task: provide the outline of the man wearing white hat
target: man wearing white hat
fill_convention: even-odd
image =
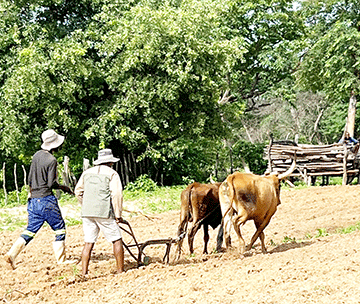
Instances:
[[[15,269],[15,259],[18,255],[32,239],[46,221],[55,232],[55,242],[53,242],[53,247],[56,259],[59,264],[67,263],[65,252],[65,223],[63,218],[56,198],[53,193],[53,189],[60,189],[71,194],[74,194],[70,188],[64,185],[60,185],[57,180],[57,161],[53,154],[54,151],[58,151],[64,140],[64,136],[59,135],[53,130],[49,129],[42,133],[42,141],[41,150],[37,151],[33,156],[28,177],[28,182],[30,190],[27,209],[28,213],[28,225],[21,235],[13,245],[9,251],[5,256],[5,260]]]
[[[111,168],[113,164],[119,161],[119,158],[115,158],[112,153],[111,149],[103,149],[98,152],[98,159],[93,162],[95,166],[84,171],[79,180],[75,188],[75,194],[82,206],[82,211],[84,238],[85,244],[82,253],[82,275],[86,276],[88,272],[88,268],[92,249],[97,240],[100,230],[102,231],[106,239],[113,244],[113,248],[116,264],[116,270],[118,274],[124,271],[124,252],[121,231],[116,221],[121,218],[123,198],[122,191],[122,185],[118,173]]]

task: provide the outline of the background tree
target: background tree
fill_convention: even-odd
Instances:
[[[330,1],[325,4],[315,1],[284,1],[262,0],[251,1],[227,0],[143,1],[89,0],[51,0],[13,1],[5,0],[0,3],[0,95],[2,106],[0,110],[0,147],[3,152],[0,161],[6,158],[28,164],[31,156],[39,146],[39,137],[44,128],[54,128],[67,137],[64,149],[77,173],[81,171],[83,157],[94,158],[99,148],[111,147],[122,160],[118,169],[125,184],[145,173],[158,182],[164,184],[180,183],[191,179],[206,180],[211,173],[219,172],[219,176],[241,167],[241,156],[249,163],[252,171],[262,173],[261,151],[271,131],[280,137],[292,137],[297,132],[302,140],[313,143],[328,142],[338,138],[345,121],[341,113],[346,114],[349,94],[358,90],[357,54],[358,28],[358,1]],[[295,88],[295,75],[298,81]]]
[[[307,16],[307,22],[309,29],[308,44],[308,48],[299,69],[297,74],[298,82],[303,88],[317,92],[322,92],[330,106],[329,111],[328,119],[324,121],[324,127],[321,132],[327,137],[333,141],[337,141],[341,136],[346,122],[346,118],[349,100],[352,95],[356,98],[359,93],[360,76],[359,71],[359,48],[360,34],[359,29],[360,19],[359,15],[360,5],[359,1],[332,1],[323,2],[315,1],[303,1],[303,11]],[[356,133],[358,137],[359,128],[357,123]]]

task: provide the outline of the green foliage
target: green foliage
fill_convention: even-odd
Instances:
[[[167,159],[163,164],[163,168],[167,181],[167,185],[189,184],[193,181],[204,182],[208,182],[210,175],[214,172],[216,164],[215,162],[217,155],[224,153],[223,152],[218,140],[204,138],[203,136],[195,140],[191,139],[185,139],[183,138],[175,140],[162,149],[163,154],[167,155]],[[223,163],[219,163],[218,166],[224,168]]]
[[[67,193],[61,192],[61,193],[60,197],[58,201],[60,206],[68,205],[70,204],[74,206],[80,205],[79,204],[79,202],[77,198],[73,195],[71,195]]]
[[[125,190],[129,191],[133,191],[146,192],[155,191],[158,187],[156,183],[150,178],[149,178],[147,174],[145,174],[140,176],[134,181],[126,185]]]
[[[289,65],[293,64],[295,41],[302,32],[302,20],[292,9],[291,1],[282,1],[273,6],[273,1],[262,1],[198,0],[158,2],[152,1],[34,1],[29,3],[4,0],[0,5],[0,76],[0,146],[6,155],[21,159],[24,163],[29,164],[31,156],[39,146],[39,137],[44,128],[54,128],[66,137],[64,151],[70,158],[76,175],[80,174],[83,157],[91,158],[99,147],[124,145],[131,152],[136,151],[139,158],[149,158],[162,172],[151,172],[151,177],[162,175],[169,185],[192,179],[205,180],[214,167],[216,139],[225,138],[227,123],[240,118],[248,97],[256,97],[290,75]],[[237,103],[221,106],[216,102],[228,88],[236,95]],[[195,157],[205,139],[211,144],[210,152],[202,151]],[[182,158],[178,151],[183,151],[189,158]],[[192,147],[182,144],[191,141]],[[206,161],[198,161],[202,155]]]
[[[356,225],[352,225],[348,227],[342,228],[338,228],[336,231],[336,233],[341,234],[345,234],[352,233],[352,232],[360,230],[360,223],[359,221]]]
[[[82,224],[82,220],[81,219],[69,218],[65,218],[66,227],[67,226],[74,226]]]
[[[327,229],[322,228],[318,228],[320,229],[317,229],[317,233],[315,237],[317,238],[320,237],[329,236],[329,233],[325,230]]]
[[[0,231],[3,230],[13,231],[19,228],[24,227],[26,226],[27,222],[27,221],[22,218],[18,215],[16,215],[9,213],[0,213]]]
[[[351,93],[358,95],[360,80],[358,69],[360,54],[359,48],[360,34],[358,27],[360,20],[358,12],[359,4],[355,1],[336,1],[332,0],[327,2],[309,1],[302,1],[303,11],[307,17],[309,33],[307,41],[307,49],[300,66],[296,74],[298,85],[303,88],[311,90],[315,92],[321,92],[325,95],[331,106],[328,110],[329,116],[322,130],[329,135],[332,140],[338,139],[345,124],[346,112],[347,106]]]
[[[296,243],[297,241],[295,237],[293,238],[292,238],[288,236],[284,236],[284,238],[282,242],[285,243]]]
[[[16,1],[2,0],[0,6],[0,147],[3,152],[0,161],[4,161],[6,157],[28,165],[33,154],[40,147],[40,133],[47,128],[53,128],[66,136],[64,148],[58,156],[69,155],[75,176],[81,174],[83,157],[91,159],[99,148],[114,146],[133,153],[138,160],[149,159],[154,167],[148,173],[152,179],[167,185],[207,180],[210,174],[221,171],[217,178],[224,178],[231,168],[242,168],[238,155],[244,158],[254,173],[262,173],[265,167],[260,145],[245,143],[247,123],[256,120],[250,113],[256,112],[275,97],[288,106],[284,114],[300,108],[293,81],[296,76],[298,88],[315,91],[323,94],[327,109],[319,126],[319,140],[335,141],[343,127],[346,107],[334,105],[347,103],[351,91],[358,95],[359,81],[357,70],[359,59],[358,3],[353,1],[300,1],[294,10],[294,1],[257,0],[253,1],[227,0],[145,1],[86,0],[72,1]],[[278,119],[268,114],[256,126],[280,136],[293,124],[287,115]],[[314,124],[304,121],[293,128],[306,142]],[[231,92],[229,102],[218,102],[226,92]],[[268,140],[260,136],[251,141],[263,144]],[[322,104],[316,111],[310,110],[316,117],[323,108]]]
[[[291,73],[298,61],[298,53],[302,48],[302,38],[305,32],[305,27],[301,13],[293,9],[293,1],[276,1],[258,1],[236,1],[228,2],[229,10],[227,14],[224,14],[224,26],[228,26],[229,30],[232,35],[242,37],[244,40],[243,46],[245,49],[243,60],[239,60],[236,64],[230,75],[231,83],[231,87],[235,94],[240,99],[249,98],[250,107],[254,99],[279,86],[284,81],[291,77]]]
[[[248,164],[251,171],[256,174],[263,174],[266,169],[267,165],[267,161],[265,160],[263,156],[265,144],[261,143],[257,144],[253,144],[249,142],[243,140],[239,140],[234,144],[233,148],[233,152],[236,157],[237,155],[236,162],[236,166],[242,167],[241,158]]]
[[[7,200],[6,202],[5,195],[5,194],[2,188],[0,191],[0,208],[5,207],[13,207],[22,205],[26,205],[28,200],[28,187],[24,185],[18,193],[17,192],[16,190],[7,193]],[[19,202],[18,199],[18,195],[19,197]]]

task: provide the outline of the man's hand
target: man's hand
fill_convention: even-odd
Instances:
[[[70,187],[63,185],[59,185],[59,188],[63,191],[68,193],[72,195],[75,195],[73,191],[72,191]]]
[[[117,218],[115,219],[117,223],[128,224],[128,222],[121,217],[119,218]]]

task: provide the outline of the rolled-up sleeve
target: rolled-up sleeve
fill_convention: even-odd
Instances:
[[[120,218],[122,216],[123,196],[122,186],[120,178],[118,174],[114,173],[115,174],[112,174],[109,186],[111,194],[112,204],[114,212],[116,218]]]
[[[82,204],[84,191],[84,179],[83,175],[85,174],[82,174],[76,186],[74,191],[75,195],[77,198],[80,204]]]

